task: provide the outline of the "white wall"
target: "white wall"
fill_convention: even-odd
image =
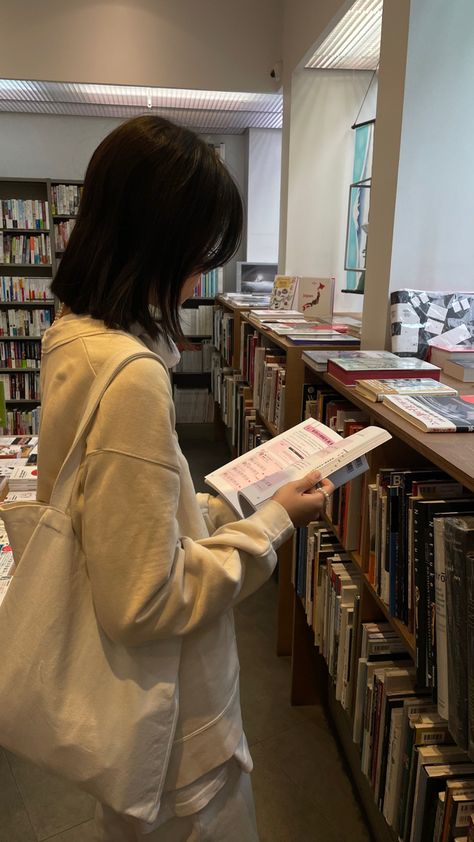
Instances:
[[[371,76],[370,72],[323,71],[299,70],[294,73],[291,94],[288,195],[285,272],[295,274],[336,277],[336,294],[335,309],[341,311],[360,311],[362,304],[362,296],[341,294],[340,290],[346,285],[344,262],[348,192],[352,174],[354,133],[350,128],[357,114],[368,87]]]
[[[0,30],[0,77],[57,81],[88,82],[219,90],[254,91],[275,91],[279,86],[270,76],[270,70],[281,57],[282,0],[148,0],[41,0],[16,0],[3,11]]]
[[[118,119],[64,116],[0,113],[0,177],[72,179],[82,179],[90,157],[100,141],[122,121]],[[245,200],[247,191],[246,171],[247,141],[245,135],[204,135],[205,139],[216,143],[225,142],[226,164],[236,180]],[[225,290],[235,289],[235,260],[245,260],[246,246],[245,236],[236,258],[225,267],[224,280]]]
[[[410,287],[427,289],[474,290],[474,5],[471,0],[457,0],[452,5],[439,0],[411,0],[404,101],[394,230],[390,288]]]
[[[281,130],[250,129],[248,133],[248,145],[247,252],[247,261],[278,262],[279,221],[281,174]]]
[[[375,134],[370,232],[368,249],[362,343],[364,348],[382,348],[390,344],[389,299],[390,290],[404,288],[474,290],[474,103],[472,94],[474,78],[474,7],[471,0],[459,0],[448,6],[441,0],[400,0],[399,5],[384,4],[377,115]]]

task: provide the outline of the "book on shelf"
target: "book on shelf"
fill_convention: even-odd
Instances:
[[[383,351],[345,350],[331,350],[321,351],[305,350],[303,353],[303,361],[307,362],[311,367],[318,371],[325,372],[328,370],[328,364],[329,360],[336,360],[340,358],[355,359],[361,359],[361,360],[374,358],[381,361],[398,359],[394,353]]]
[[[213,335],[213,326],[214,310],[213,306],[204,304],[196,307],[181,307],[179,316],[181,327],[184,335],[196,336]]]
[[[466,433],[474,431],[474,405],[463,396],[437,396],[427,395],[414,397],[401,395],[385,395],[382,403],[397,413],[424,432],[431,433],[437,433],[462,432]]]
[[[391,379],[369,379],[356,381],[355,392],[365,398],[374,402],[381,402],[385,395],[407,395],[411,396],[424,395],[458,395],[457,390],[439,381],[429,378],[393,378]]]
[[[49,219],[48,202],[43,200],[31,199],[4,199],[0,201],[0,227],[8,231],[18,229],[44,230],[49,228]]]
[[[307,317],[332,316],[334,303],[334,297],[335,279],[332,277],[320,277],[298,276],[296,295],[297,308],[303,312]]]
[[[33,303],[48,299],[52,300],[52,294],[50,290],[51,278],[33,278],[14,276],[0,276],[0,302],[11,303]]]
[[[257,450],[242,455],[232,462],[207,475],[205,481],[230,503],[239,515],[251,513],[270,498],[286,482],[297,479],[311,470],[319,470],[323,477],[331,476],[336,485],[340,485],[367,468],[365,454],[391,438],[388,432],[377,427],[367,427],[344,439],[337,433],[314,419],[307,419],[291,429],[275,437]]]
[[[76,216],[79,211],[80,200],[82,195],[83,188],[82,184],[61,183],[59,184],[51,184],[52,216]]]
[[[205,423],[214,421],[214,402],[213,397],[207,388],[181,388],[175,384],[173,391],[173,395],[176,417],[176,423]]]
[[[50,237],[48,233],[42,233],[38,232],[34,234],[16,234],[10,233],[0,236],[0,263],[16,265],[28,264],[35,265],[47,265],[51,264],[51,252]]]
[[[462,515],[455,518],[447,518],[444,525],[445,541],[446,615],[446,631],[448,678],[448,718],[450,730],[457,743],[469,751],[470,758],[474,760],[474,652],[472,640],[474,629],[474,555],[474,516]]]
[[[199,280],[194,289],[194,297],[214,297],[223,292],[223,268],[220,267],[201,274]]]
[[[289,311],[292,308],[299,279],[295,276],[283,275],[276,275],[274,281],[270,296],[270,309]]]
[[[219,294],[223,301],[232,304],[250,309],[257,307],[266,307],[270,302],[270,294],[228,292]]]
[[[358,345],[360,341],[358,337],[336,331],[327,332],[319,331],[309,335],[296,333],[288,334],[286,338],[296,345],[306,345],[317,346],[332,345],[348,347],[353,347]]]
[[[40,406],[28,411],[24,411],[16,409],[11,410],[7,410],[6,416],[7,422],[3,432],[13,435],[25,435],[32,434],[36,435],[39,431],[39,427],[41,411]]]
[[[386,379],[390,377],[410,378],[410,377],[439,379],[440,369],[430,363],[414,358],[398,358],[390,359],[384,358],[382,362],[378,356],[373,357],[355,358],[340,357],[328,360],[328,372],[346,385],[355,385],[357,380],[366,379]]]
[[[277,310],[270,308],[259,308],[252,308],[249,315],[251,319],[256,320],[262,324],[269,325],[272,323],[278,323],[282,321],[282,316],[286,320],[305,322],[306,320],[303,314],[299,310],[289,309],[283,314]]]
[[[446,794],[454,790],[452,783],[458,784],[457,776],[471,781],[471,786],[474,782],[474,764],[470,764],[465,754],[456,746],[432,746],[433,756],[429,754],[428,747],[418,749],[414,799],[414,814],[412,818],[409,842],[431,842],[434,838],[436,819],[439,801],[439,794],[443,791],[445,796],[441,821],[441,838],[443,838],[443,829],[451,818],[452,806],[452,795],[446,799]],[[451,834],[448,839],[453,839]]]
[[[56,252],[61,252],[65,250],[76,221],[73,217],[72,219],[65,220],[58,222],[54,222],[54,234],[55,248]]]
[[[5,336],[31,337],[40,337],[52,323],[52,315],[51,308],[17,309],[13,307],[6,310],[0,310],[0,337]]]
[[[333,329],[326,324],[318,323],[312,323],[305,320],[297,318],[293,320],[281,321],[272,321],[268,322],[268,326],[273,332],[280,336],[286,336],[290,338],[294,336],[323,337],[331,337],[338,336],[340,339],[340,334],[346,332],[343,330]],[[262,321],[262,325],[267,325],[266,321]]]
[[[471,359],[474,352],[474,342],[470,341],[466,341],[459,344],[450,344],[446,343],[438,344],[434,343],[430,345],[430,361],[444,369],[445,363],[461,359]]]
[[[443,367],[445,374],[463,382],[474,382],[474,355],[465,355],[465,357],[454,357],[450,360],[446,360]]]
[[[474,497],[464,497],[444,500],[413,498],[410,503],[413,578],[416,597],[415,625],[417,678],[418,686],[434,689],[437,683],[436,636],[435,626],[436,620],[435,610],[436,600],[434,546],[434,518],[446,515],[453,515],[473,512]],[[448,565],[448,542],[445,540],[445,564]],[[448,588],[448,572],[446,568],[446,579]]]

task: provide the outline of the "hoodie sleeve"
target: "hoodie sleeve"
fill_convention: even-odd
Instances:
[[[229,514],[218,502],[213,522],[217,528],[210,537],[197,540],[181,535],[176,517],[180,488],[180,473],[174,429],[170,384],[160,366],[152,360],[137,360],[125,368],[107,390],[90,434],[80,480],[78,505],[81,515],[82,538],[97,616],[106,633],[113,639],[129,645],[139,645],[152,640],[190,634],[258,588],[269,577],[276,563],[276,549],[293,534],[293,527],[286,510],[273,499],[247,519],[227,521]]]
[[[196,494],[197,501],[204,518],[210,534],[213,534],[217,529],[226,524],[236,520],[236,514],[230,505],[222,498],[209,493],[202,493],[200,492]]]

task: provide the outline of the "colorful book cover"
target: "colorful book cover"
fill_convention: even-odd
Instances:
[[[277,310],[290,310],[293,306],[298,280],[297,276],[276,275],[270,297],[270,309]]]

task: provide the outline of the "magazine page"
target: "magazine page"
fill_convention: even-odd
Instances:
[[[254,509],[269,499],[279,487],[314,469],[321,471],[322,476],[326,477],[390,438],[390,434],[378,427],[368,427],[344,439],[336,432],[315,419],[309,418],[294,427],[206,476],[205,481],[231,504],[238,514],[242,515],[241,494]]]

